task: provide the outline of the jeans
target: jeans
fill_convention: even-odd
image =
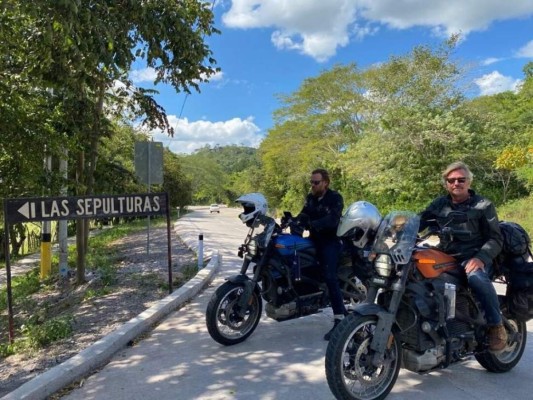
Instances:
[[[326,284],[328,288],[332,310],[334,315],[345,315],[347,312],[344,304],[342,292],[341,292],[337,275],[337,270],[340,258],[342,247],[340,240],[332,240],[319,243],[315,242],[319,262],[323,270]]]
[[[502,319],[500,311],[500,306],[497,294],[490,278],[492,271],[492,264],[486,264],[484,270],[479,269],[471,273],[467,274],[468,284],[485,313],[485,316],[488,326],[498,325],[502,323]]]

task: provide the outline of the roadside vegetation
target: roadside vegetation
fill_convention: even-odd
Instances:
[[[12,289],[13,307],[15,312],[14,323],[16,332],[14,342],[9,344],[8,335],[7,298],[5,285],[0,290],[0,357],[5,357],[17,353],[26,353],[45,348],[52,343],[57,340],[69,337],[72,333],[73,318],[67,313],[57,313],[53,309],[58,304],[48,304],[47,293],[55,290],[65,284],[65,278],[60,278],[58,270],[58,258],[53,258],[52,263],[52,275],[44,280],[39,279],[39,266],[35,267],[25,274],[12,278]],[[89,252],[87,256],[88,273],[98,276],[98,284],[84,288],[83,293],[78,293],[65,291],[65,297],[72,296],[67,305],[72,306],[72,302],[83,302],[92,300],[112,293],[120,288],[116,283],[117,263],[117,256],[112,243],[133,233],[146,230],[146,219],[119,224],[100,231],[89,239]],[[198,270],[196,264],[182,266],[180,275],[173,280],[173,290],[177,289],[195,275]],[[144,275],[138,278],[145,282],[151,280],[153,284],[159,291],[168,293],[168,280],[155,273],[149,276]],[[74,246],[69,246],[69,266],[72,270],[75,266],[76,255]],[[166,219],[160,218],[151,220],[151,228],[166,226]]]

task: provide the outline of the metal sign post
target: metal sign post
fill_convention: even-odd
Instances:
[[[135,142],[135,172],[140,182],[146,184],[148,194],[151,190],[151,184],[163,184],[163,142],[150,142],[146,141],[144,142]],[[150,231],[150,216],[147,217],[147,243],[146,250],[149,255]]]
[[[118,216],[135,216],[166,215],[167,223],[169,293],[172,293],[172,270],[169,202],[167,193],[147,193],[139,194],[96,196],[41,198],[30,198],[8,199],[4,200],[5,233],[6,252],[7,297],[9,320],[9,338],[12,343],[14,337],[13,330],[13,314],[10,259],[9,230],[9,224],[19,222],[46,221],[77,219],[85,219],[106,218]]]

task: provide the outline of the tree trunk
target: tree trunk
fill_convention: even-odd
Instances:
[[[13,225],[10,225],[9,230],[10,241],[11,247],[11,256],[18,256],[20,252],[20,248],[21,248],[26,238],[25,229],[24,225],[21,223],[17,223]]]

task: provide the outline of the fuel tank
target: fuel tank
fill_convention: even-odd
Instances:
[[[306,253],[314,255],[316,252],[312,243],[310,239],[306,237],[306,238],[295,235],[287,234],[280,234],[275,240],[275,247],[281,255],[286,256],[294,255],[295,252],[302,253]]]
[[[415,252],[413,256],[416,267],[425,278],[435,278],[439,276],[443,273],[455,269],[457,266],[457,262],[455,258],[440,251],[435,249],[422,249]]]

